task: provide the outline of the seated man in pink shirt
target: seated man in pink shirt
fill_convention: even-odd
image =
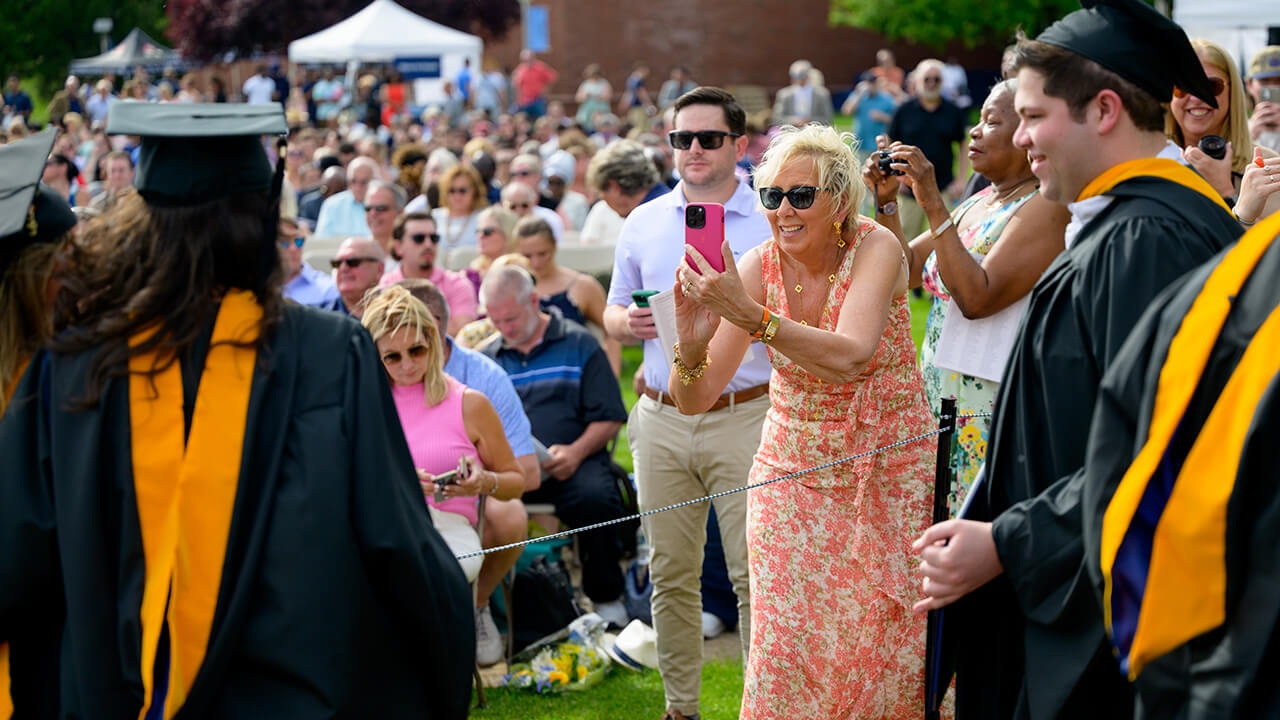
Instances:
[[[443,292],[451,310],[448,334],[453,335],[463,326],[478,317],[476,288],[463,274],[447,270],[436,265],[436,257],[440,238],[436,224],[431,215],[425,212],[409,212],[397,218],[393,233],[394,242],[401,259],[400,267],[383,275],[379,285],[386,286],[407,278],[420,278],[430,280]]]

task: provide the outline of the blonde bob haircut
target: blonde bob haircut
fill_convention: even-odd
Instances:
[[[415,330],[428,349],[428,360],[423,380],[426,406],[433,407],[441,403],[448,393],[448,382],[443,369],[443,352],[439,329],[433,316],[425,304],[413,296],[411,292],[402,286],[391,285],[380,290],[369,301],[362,318],[362,323],[369,331],[375,343],[384,337],[404,329]]]
[[[1227,111],[1223,126],[1218,134],[1232,144],[1232,172],[1242,173],[1252,159],[1254,144],[1249,133],[1244,84],[1238,67],[1229,54],[1222,46],[1208,39],[1195,38],[1190,41],[1200,59],[1226,75],[1228,88]],[[1185,147],[1185,139],[1182,130],[1177,124],[1170,110],[1166,108],[1166,136],[1180,147]]]
[[[757,189],[770,186],[785,167],[802,159],[810,160],[817,172],[817,187],[831,194],[833,211],[827,221],[842,223],[841,235],[850,232],[854,223],[848,222],[857,212],[865,192],[861,177],[861,168],[853,148],[858,142],[855,136],[848,132],[840,133],[828,126],[812,123],[800,128],[785,126],[771,141],[755,174],[755,185]]]

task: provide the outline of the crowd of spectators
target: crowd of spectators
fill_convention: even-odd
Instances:
[[[41,179],[84,218],[102,214],[130,195],[140,149],[137,137],[107,135],[103,126],[114,104],[125,102],[280,102],[290,123],[277,242],[284,271],[285,298],[362,320],[373,332],[416,463],[429,479],[449,468],[432,442],[462,451],[496,475],[469,474],[447,502],[470,528],[478,524],[475,496],[486,493],[486,531],[473,540],[491,547],[527,538],[526,501],[551,502],[565,525],[579,527],[627,515],[626,486],[610,463],[609,447],[628,418],[619,387],[622,345],[657,337],[630,299],[632,290],[669,288],[683,249],[658,248],[660,238],[680,236],[681,218],[671,211],[700,192],[727,207],[736,257],[770,236],[752,195],[752,175],[780,125],[829,125],[836,121],[831,89],[809,61],[795,60],[766,117],[738,117],[716,107],[737,104],[698,95],[678,126],[675,115],[700,88],[680,65],[655,89],[648,64],[636,63],[616,91],[598,64],[586,66],[571,109],[546,93],[560,73],[527,50],[509,75],[489,62],[445,80],[442,100],[418,109],[409,86],[391,70],[375,69],[346,80],[331,69],[303,70],[294,84],[275,66],[259,66],[240,88],[167,71],[154,83],[146,69],[85,84],[71,76],[48,105],[49,122],[62,128]],[[939,394],[956,394],[929,364],[948,299],[971,318],[996,313],[1025,295],[1063,245],[1050,242],[1019,255],[994,251],[996,240],[1025,247],[1047,230],[1059,237],[1067,216],[1040,196],[1024,152],[1014,148],[1013,85],[994,90],[970,130],[970,90],[959,64],[926,58],[908,74],[882,49],[838,109],[852,118],[858,157],[880,221],[896,235],[906,259],[907,285],[927,287],[935,297],[924,379],[935,414]],[[1280,167],[1280,47],[1265,48],[1242,75],[1230,53],[1207,41],[1194,42],[1219,97],[1216,110],[1186,93],[1174,96],[1166,131],[1190,164],[1246,217],[1274,212],[1280,193],[1258,187],[1265,176],[1246,167]],[[745,407],[722,425],[750,445],[739,468],[713,468],[684,442],[715,429],[674,414],[662,349],[650,342],[637,381],[642,425],[663,437],[630,427],[632,449],[684,459],[694,469],[645,469],[666,484],[640,500],[645,509],[743,482],[765,412],[769,373],[764,355],[723,377],[729,407]],[[702,534],[703,519],[670,516],[649,526],[682,532],[653,543],[667,554],[654,561],[654,607],[669,704],[696,714],[698,685],[677,680],[699,649],[670,639],[694,626],[700,548],[666,549],[665,544]],[[600,615],[619,627],[628,621],[620,563],[631,539],[605,528],[581,536],[582,588]],[[487,599],[518,555],[506,550],[470,575],[479,583],[476,622],[480,662],[493,664],[502,654]],[[8,77],[0,115],[0,141],[26,136],[34,107],[18,76]],[[556,261],[566,244],[618,247],[609,290],[592,274]],[[746,647],[749,642],[746,543],[736,535],[725,544]],[[717,505],[720,527],[742,534],[745,506]],[[974,195],[965,189],[972,153],[992,188]],[[892,180],[870,154],[878,145],[891,151],[904,182]],[[1211,134],[1230,142],[1225,158],[1213,159],[1200,148]],[[318,268],[307,262],[307,249],[322,241],[334,248]],[[987,444],[984,428],[980,444],[958,468],[975,471]],[[414,438],[426,422],[450,429],[451,437]],[[932,232],[966,195],[952,232]],[[997,389],[991,383],[973,410],[990,409]]]

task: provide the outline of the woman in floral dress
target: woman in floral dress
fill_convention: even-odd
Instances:
[[[1069,216],[1065,208],[1041,197],[1025,153],[1012,144],[1018,121],[1013,105],[1015,82],[1011,80],[996,85],[983,106],[979,123],[970,130],[969,156],[974,169],[993,183],[949,212],[934,177],[934,168],[918,148],[893,143],[894,168],[903,171],[902,181],[910,187],[934,228],[946,227],[936,235],[929,229],[913,240],[904,236],[897,214],[878,214],[876,218],[897,235],[910,263],[910,285],[928,289],[933,297],[920,356],[926,395],[936,418],[943,398],[955,398],[958,415],[991,413],[999,383],[934,365],[934,358],[951,299],[968,320],[987,317],[1009,307],[1028,293],[1044,270],[1063,249],[1063,233]],[[955,480],[948,500],[954,516],[985,459],[990,418],[959,419],[950,458]],[[898,195],[898,180],[880,174],[874,153],[862,172],[867,182],[877,189],[877,207],[885,207]],[[1012,348],[995,348],[995,352],[1007,352]]]
[[[824,126],[784,130],[772,143],[755,177],[774,236],[735,264],[726,244],[722,251],[727,271],[718,274],[694,249],[678,271],[676,302],[679,359],[673,364],[671,393],[683,412],[700,412],[720,396],[755,335],[765,342],[774,368],[770,386],[771,403],[749,480],[755,483],[908,440],[905,445],[749,491],[747,531],[750,567],[752,632],[741,718],[917,718],[923,705],[924,618],[910,612],[918,587],[910,544],[930,524],[935,440],[926,436],[935,425],[925,400],[910,333],[906,261],[894,235],[856,215],[862,193],[857,160],[845,137]]]

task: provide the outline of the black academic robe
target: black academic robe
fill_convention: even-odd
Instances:
[[[1207,720],[1280,717],[1280,573],[1280,497],[1276,483],[1280,452],[1276,431],[1280,418],[1280,378],[1275,378],[1258,400],[1227,510],[1226,624],[1149,663],[1136,680],[1138,719]],[[1099,558],[1102,520],[1114,491],[1148,436],[1158,381],[1174,335],[1217,263],[1211,263],[1186,276],[1154,303],[1116,357],[1101,386],[1090,435],[1083,493],[1084,548],[1095,596],[1100,604],[1104,590]],[[1169,450],[1185,455],[1261,323],[1280,305],[1280,243],[1272,241],[1235,299]],[[1214,482],[1229,482],[1231,478],[1214,478]]]
[[[1100,608],[1084,576],[1077,472],[1084,464],[1086,440],[1099,382],[1144,309],[1166,286],[1237,239],[1243,230],[1230,214],[1200,193],[1171,181],[1143,176],[1120,184],[1105,194],[1115,200],[1080,231],[1073,244],[1051,264],[1035,287],[996,400],[985,471],[986,478],[967,518],[993,522],[993,537],[1005,574],[957,604],[948,620],[949,640],[957,649],[957,712],[960,720],[1002,718],[1130,717],[1131,692],[1106,647]]]
[[[302,717],[459,718],[466,717],[475,647],[472,601],[459,566],[430,521],[379,358],[368,333],[350,318],[290,304],[258,359],[251,388],[242,464],[208,651],[180,715],[184,718]],[[128,381],[113,380],[95,410],[72,411],[66,401],[81,396],[90,357],[84,354],[33,362],[0,426],[0,453],[6,468],[0,487],[0,640],[17,639],[14,648],[15,701],[21,702],[27,665],[22,643],[31,619],[47,617],[44,608],[66,605],[58,645],[60,717],[137,718],[143,701],[139,615],[144,579],[143,554],[132,474]],[[182,364],[188,404],[192,396],[202,359]]]

